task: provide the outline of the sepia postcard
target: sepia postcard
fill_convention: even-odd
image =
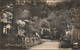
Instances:
[[[0,0],[0,50],[80,50],[80,0]]]

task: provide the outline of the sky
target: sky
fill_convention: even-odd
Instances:
[[[69,0],[47,0],[47,2],[60,2],[67,1],[71,1]]]
[[[63,1],[68,2],[72,0],[46,0],[48,4],[48,5],[52,5],[56,6],[57,4],[58,3],[63,2],[65,2]]]

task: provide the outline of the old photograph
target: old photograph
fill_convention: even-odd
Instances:
[[[0,50],[80,50],[80,0],[0,0]]]

